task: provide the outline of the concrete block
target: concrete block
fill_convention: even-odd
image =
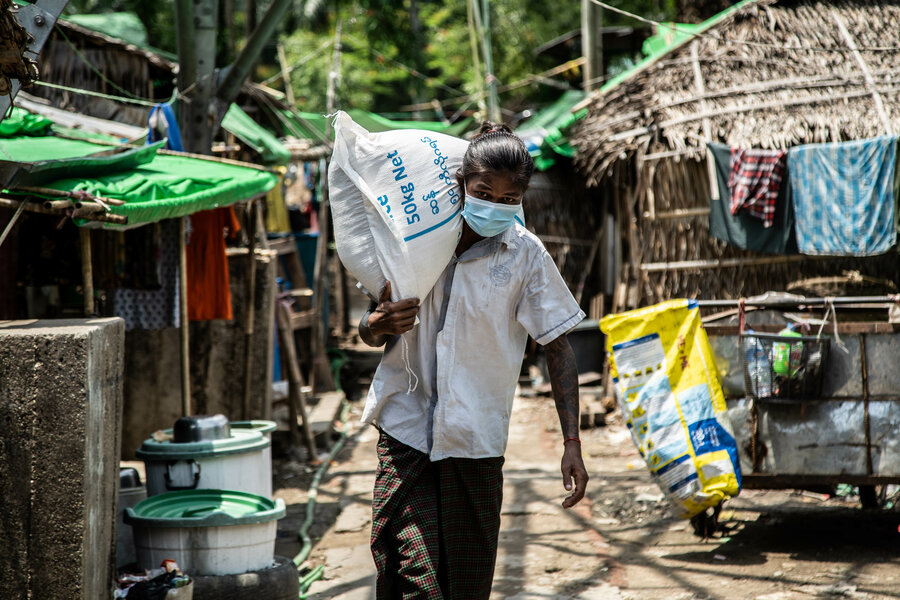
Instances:
[[[118,471],[121,437],[124,323],[121,319],[94,319],[18,321],[0,322],[0,496],[4,510],[0,511],[0,598],[41,600],[59,598],[92,600],[111,597],[114,579]]]

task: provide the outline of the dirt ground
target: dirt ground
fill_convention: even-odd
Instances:
[[[900,598],[900,514],[897,509],[862,510],[857,495],[830,496],[799,491],[747,490],[725,504],[720,519],[723,529],[710,539],[700,539],[687,522],[671,516],[659,489],[653,484],[620,419],[614,416],[606,426],[582,431],[583,450],[590,477],[586,499],[568,512],[559,506],[565,494],[559,473],[560,433],[552,400],[546,397],[516,399],[506,460],[501,532],[492,599],[528,600],[711,599],[807,600],[815,598],[883,599]],[[325,566],[325,577],[311,585],[310,599],[367,600],[374,597],[374,569],[368,547],[371,495],[376,463],[375,451],[376,431],[358,426],[360,404],[356,404],[350,421],[352,428],[347,444],[320,483],[311,535],[314,546],[305,567]],[[275,460],[275,493],[288,504],[288,516],[280,521],[275,553],[293,558],[301,549],[296,535],[306,515],[307,488],[314,472],[298,462]]]

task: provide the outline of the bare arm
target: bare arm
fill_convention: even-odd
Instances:
[[[419,307],[419,300],[414,297],[393,302],[390,301],[391,291],[391,283],[387,281],[380,294],[378,303],[372,303],[360,321],[358,329],[360,337],[368,346],[377,347],[384,345],[391,336],[401,334],[412,329]]]
[[[583,498],[588,480],[588,475],[583,462],[579,437],[579,406],[578,377],[574,352],[564,334],[544,346],[553,395],[564,439],[564,450],[561,464],[564,486],[567,491],[572,490],[574,479],[574,492],[563,500],[563,507],[569,508],[575,505]]]

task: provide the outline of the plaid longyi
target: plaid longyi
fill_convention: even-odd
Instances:
[[[498,544],[502,496],[502,458],[464,459],[450,458],[432,463],[427,455],[403,444],[382,432],[378,444],[379,463],[373,498],[373,519],[371,547],[377,570],[376,583],[376,600],[489,600]]]
[[[731,148],[730,174],[728,184],[731,194],[731,214],[734,215],[741,211],[764,221],[764,227],[773,227],[776,206],[776,201],[784,176],[787,152],[783,150],[770,150]]]

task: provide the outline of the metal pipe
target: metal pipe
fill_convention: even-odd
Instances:
[[[862,384],[865,436],[866,458],[866,463],[867,475],[872,476],[874,472],[872,454],[870,417],[869,410],[869,395],[868,374],[866,350],[866,334],[859,335]]]
[[[764,307],[789,307],[812,306],[825,306],[830,303],[836,305],[885,304],[900,303],[900,294],[879,296],[861,296],[857,297],[845,296],[832,297],[786,298],[761,299],[757,300],[749,299],[744,300],[745,306]],[[727,299],[725,300],[696,300],[697,304],[702,308],[739,307],[740,299]]]
[[[187,216],[179,218],[179,298],[181,355],[182,416],[191,416],[191,408],[190,359],[189,352],[190,348],[188,305],[187,267],[186,237],[187,233]]]

